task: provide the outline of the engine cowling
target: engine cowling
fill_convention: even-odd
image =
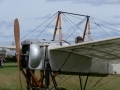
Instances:
[[[22,54],[21,67],[24,68],[37,69],[41,69],[43,65],[43,61],[41,65],[41,60],[43,60],[44,52],[43,53],[44,50],[39,46],[41,45],[37,44],[35,40],[26,40],[21,43],[22,45]]]
[[[42,53],[39,45],[37,44],[31,44],[30,46],[29,59],[29,67],[32,68],[37,68],[40,64],[40,62],[42,58]]]

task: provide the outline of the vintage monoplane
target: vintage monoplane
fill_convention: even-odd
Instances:
[[[89,76],[101,77],[105,77],[110,74],[117,75],[115,74],[120,74],[120,66],[119,62],[120,56],[120,37],[109,38],[105,39],[98,40],[86,42],[84,42],[85,37],[87,29],[88,27],[88,32],[90,33],[89,16],[85,15],[75,14],[73,15],[77,15],[86,17],[87,19],[83,34],[83,37],[78,36],[75,40],[75,44],[71,45],[66,41],[62,39],[62,34],[61,17],[61,13],[73,14],[74,13],[71,13],[59,11],[55,27],[52,41],[47,41],[35,39],[29,39],[25,40],[20,43],[20,29],[18,19],[16,18],[14,22],[14,31],[16,47],[16,53],[18,64],[19,70],[22,72],[26,79],[27,85],[27,90],[30,90],[32,87],[32,90],[41,90],[46,89],[44,90],[49,90],[50,88],[49,89],[50,82],[53,82],[55,90],[59,90],[55,77],[60,74],[65,75],[70,75],[87,76],[86,81],[84,87],[82,87],[81,80],[80,78],[80,80],[81,90],[85,90],[86,88],[87,81]],[[40,71],[40,78],[36,77],[35,73],[36,69]],[[55,41],[55,37],[58,30],[59,30],[59,41]],[[89,34],[89,39],[91,39],[90,35]],[[22,46],[21,48],[19,47]]]

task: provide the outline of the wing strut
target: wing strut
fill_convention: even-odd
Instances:
[[[62,45],[62,34],[61,21],[61,13],[62,12],[58,11],[58,15],[55,27],[53,38],[53,42],[55,39],[56,33],[58,26],[58,22],[59,24],[59,37],[60,45]]]
[[[87,26],[88,24],[87,28],[88,26],[88,40],[91,41],[92,39],[91,38],[90,27],[90,22],[89,20]]]
[[[87,28],[89,20],[89,17],[91,16],[87,16],[87,19],[84,31],[83,36],[83,41],[84,41]]]

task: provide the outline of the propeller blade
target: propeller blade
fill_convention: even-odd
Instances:
[[[16,18],[14,21],[14,36],[16,45],[16,49],[17,53],[20,53],[20,31],[18,19]]]
[[[20,31],[19,22],[17,18],[14,20],[14,35],[16,46],[17,59],[19,72],[19,77],[21,89],[22,90],[22,87],[20,73],[20,58],[21,54],[20,45]]]

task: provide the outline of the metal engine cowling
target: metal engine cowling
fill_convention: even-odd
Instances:
[[[22,54],[21,67],[23,68],[38,69],[39,67],[39,69],[43,66],[40,66],[44,64],[41,64],[42,56],[43,56],[43,52],[41,51],[43,51],[39,44],[38,45],[38,41],[36,40],[32,40],[34,39],[30,40],[26,40],[21,43],[22,45]]]
[[[29,59],[29,68],[37,68],[40,64],[40,63],[42,56],[40,46],[37,44],[31,44],[30,46]]]

